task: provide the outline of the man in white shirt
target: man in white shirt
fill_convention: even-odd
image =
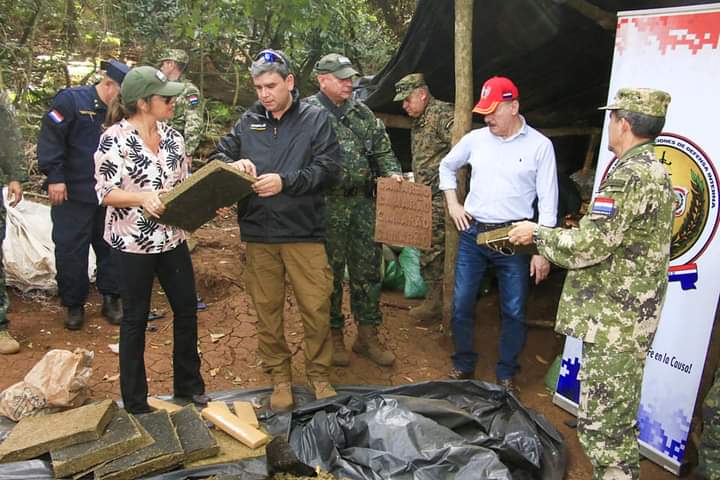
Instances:
[[[440,163],[440,190],[444,191],[450,216],[461,233],[456,264],[452,322],[454,344],[453,365],[449,378],[458,379],[473,378],[478,356],[474,347],[474,313],[477,294],[488,266],[494,267],[499,283],[502,325],[496,374],[497,382],[509,390],[514,390],[513,376],[518,368],[517,360],[526,338],[525,311],[530,275],[538,283],[546,278],[550,268],[549,261],[538,255],[517,254],[510,255],[476,244],[476,238],[479,233],[509,225],[518,220],[535,217],[533,205],[537,198],[538,223],[552,227],[556,223],[558,191],[554,149],[550,140],[528,125],[519,113],[518,89],[509,78],[493,77],[484,83],[480,100],[472,111],[483,115],[487,127],[467,133]],[[471,165],[470,191],[463,205],[459,203],[456,193],[456,171],[467,164]]]

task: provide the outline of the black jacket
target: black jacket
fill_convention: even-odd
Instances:
[[[324,190],[338,181],[340,176],[340,149],[326,111],[301,101],[295,93],[292,106],[278,121],[258,102],[244,113],[227,136],[221,138],[217,151],[211,158],[220,158],[227,162],[243,159],[250,159],[256,166],[258,176],[267,173],[278,173],[282,179],[282,191],[276,195],[264,198],[253,195],[238,205],[238,215],[242,240],[249,242],[274,243],[305,242],[323,242],[325,237],[325,209],[323,195]]]

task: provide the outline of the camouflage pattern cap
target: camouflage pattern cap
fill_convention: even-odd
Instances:
[[[166,60],[172,60],[178,63],[186,65],[189,61],[189,57],[185,50],[179,49],[165,49],[161,54],[158,60],[159,64]]]
[[[358,72],[354,69],[351,61],[345,56],[335,53],[331,53],[321,58],[315,65],[315,70],[316,74],[325,74],[330,73],[339,79],[346,79],[358,74]]]
[[[611,103],[598,109],[603,110],[625,110],[650,116],[661,117],[665,117],[671,97],[668,93],[660,90],[645,88],[620,88],[615,97]]]
[[[396,94],[393,101],[404,101],[413,90],[426,85],[423,73],[412,73],[401,78],[395,85]]]

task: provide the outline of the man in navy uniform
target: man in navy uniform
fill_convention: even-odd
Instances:
[[[111,324],[119,324],[122,317],[122,305],[119,297],[117,277],[118,270],[113,264],[109,247],[103,239],[105,208],[100,205],[95,192],[94,163],[93,155],[96,151],[109,104],[118,95],[122,81],[129,68],[123,63],[112,60],[100,64],[106,75],[95,85],[67,88],[57,94],[43,119],[37,147],[39,168],[47,178],[45,183],[51,203],[52,237],[55,245],[56,275],[61,303],[68,309],[64,327],[71,330],[80,330],[84,321],[84,305],[89,291],[88,264],[89,248],[91,244],[97,260],[97,287],[103,297],[102,313]]]

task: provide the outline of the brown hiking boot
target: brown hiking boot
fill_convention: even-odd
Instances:
[[[19,344],[6,329],[2,329],[4,330],[0,330],[0,354],[14,354],[18,352],[20,348]]]
[[[317,400],[332,397],[338,395],[328,380],[313,380],[307,379],[308,385],[313,392]]]
[[[350,356],[345,347],[343,333],[342,329],[331,328],[333,349],[332,362],[333,366],[339,366],[344,367],[350,365]]]
[[[413,308],[409,311],[410,317],[421,323],[425,323],[429,324],[441,321],[442,317],[442,308],[443,304],[442,291],[442,285],[440,284],[429,286],[427,295],[425,299],[420,305]]]
[[[373,325],[358,325],[358,336],[352,348],[354,352],[365,356],[375,363],[381,366],[389,366],[393,365],[395,361],[395,357],[393,353],[385,348],[380,342],[378,335],[378,328]]]
[[[294,403],[292,393],[291,382],[281,382],[274,385],[270,400],[270,407],[272,411],[278,412],[290,411],[293,407]]]

